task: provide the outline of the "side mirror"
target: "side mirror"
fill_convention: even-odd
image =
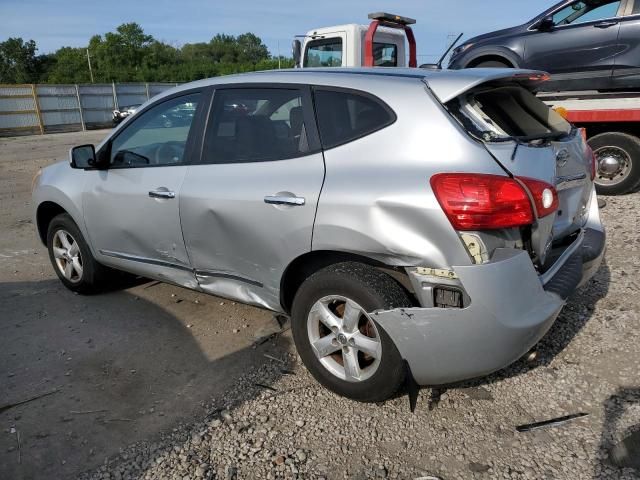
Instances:
[[[537,28],[540,31],[546,32],[550,31],[554,28],[555,24],[554,21],[553,16],[548,16],[539,21]]]
[[[300,40],[295,39],[292,43],[292,55],[294,60],[295,68],[301,68],[301,58],[302,46]]]
[[[97,164],[95,149],[94,145],[90,144],[83,145],[74,147],[70,150],[70,164],[72,168],[81,169],[85,169],[95,167]]]

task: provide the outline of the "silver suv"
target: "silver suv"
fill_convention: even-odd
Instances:
[[[422,71],[414,69],[307,69],[249,74],[200,81],[178,87],[151,100],[114,130],[99,146],[86,145],[72,148],[69,161],[44,168],[36,179],[34,192],[35,222],[59,279],[72,291],[91,294],[113,280],[112,270],[121,270],[290,315],[296,347],[308,369],[323,385],[342,395],[362,401],[379,401],[390,397],[410,375],[421,385],[439,385],[488,374],[517,360],[539,341],[555,320],[570,294],[594,274],[603,257],[605,238],[593,186],[594,158],[582,135],[530,93],[545,77],[538,72],[515,70]],[[174,120],[169,127],[162,121],[169,113]]]

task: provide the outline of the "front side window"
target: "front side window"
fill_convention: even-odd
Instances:
[[[622,0],[593,0],[591,1],[580,1],[573,3],[557,12],[553,16],[555,26],[585,23],[616,17]]]
[[[197,93],[168,100],[153,107],[134,119],[112,142],[110,164],[115,167],[129,167],[175,165],[183,163],[186,144],[199,100],[201,94]]]
[[[395,67],[398,65],[397,60],[397,45],[388,43],[382,43],[374,42],[374,66],[391,67]]]
[[[395,121],[395,115],[385,104],[371,96],[349,91],[327,90],[317,88],[314,93],[318,125],[320,132],[323,148],[331,148],[343,144],[372,133],[389,125]]]
[[[330,38],[311,41],[307,45],[304,57],[304,67],[337,67],[342,66],[342,59],[343,45],[342,38]]]
[[[204,151],[204,162],[209,163],[238,163],[272,161],[302,156],[310,152],[304,119],[303,102],[300,90],[294,89],[260,88],[241,88],[239,89],[223,89],[215,91],[212,111],[207,128]]]

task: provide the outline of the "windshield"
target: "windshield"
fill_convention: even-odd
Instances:
[[[303,67],[337,67],[342,66],[343,50],[343,41],[341,37],[334,37],[308,41],[305,51]],[[394,67],[398,66],[398,46],[393,43],[374,42],[373,46],[374,66]]]

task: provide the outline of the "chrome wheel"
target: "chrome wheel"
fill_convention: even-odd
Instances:
[[[66,230],[57,230],[53,236],[52,249],[56,265],[63,277],[72,283],[77,283],[82,280],[83,270],[82,258],[78,242]]]
[[[365,310],[355,302],[345,297],[339,296],[328,296],[317,301],[310,310],[307,321],[307,331],[312,350],[324,368],[337,377],[348,382],[360,382],[369,379],[377,370],[380,364],[382,353],[382,342],[375,324]]]
[[[597,168],[596,183],[601,185],[610,186],[618,184],[624,181],[628,176],[631,170],[631,157],[628,152],[621,148],[616,146],[605,146],[594,151],[597,162]]]

